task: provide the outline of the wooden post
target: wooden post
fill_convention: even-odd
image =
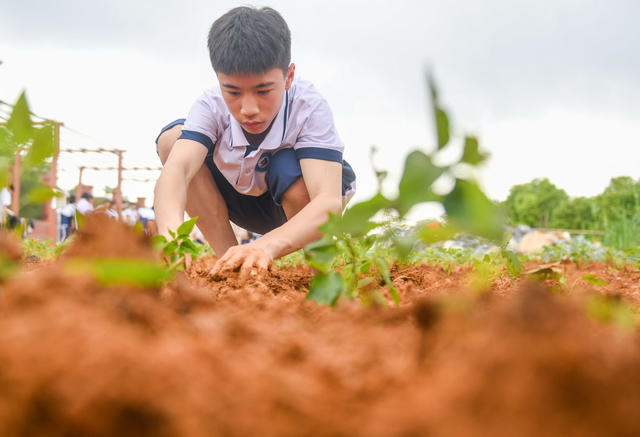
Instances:
[[[60,128],[63,123],[59,122],[54,122],[53,129],[54,152],[50,166],[50,170],[48,180],[48,185],[54,190],[57,186],[57,164],[60,146]],[[47,225],[47,237],[55,244],[57,240],[57,213],[52,205],[53,199],[50,199],[45,205],[45,209],[43,212]]]
[[[11,207],[14,214],[17,219],[19,217],[20,193],[21,176],[20,178],[21,159],[20,150],[18,150],[15,157],[13,168],[13,179],[12,183],[13,187],[12,198],[12,203]]]
[[[79,169],[78,185],[76,190],[75,199],[76,197],[76,202],[78,202],[82,196],[84,192],[84,187],[82,181],[83,172],[85,168],[84,166],[80,166]]]
[[[122,222],[122,202],[123,198],[122,193],[122,180],[123,158],[123,150],[117,150],[118,160],[118,165],[117,190],[119,195],[116,198],[116,210],[118,215],[118,219]]]

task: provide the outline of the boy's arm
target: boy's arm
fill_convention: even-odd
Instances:
[[[159,234],[169,237],[168,229],[175,231],[183,222],[187,195],[187,189],[192,179],[201,167],[207,154],[207,149],[201,144],[195,141],[187,139],[178,139],[174,145],[165,163],[155,187],[154,194],[154,206]]]
[[[342,208],[342,164],[337,162],[314,159],[301,159],[300,164],[305,184],[310,197],[310,202],[292,218],[282,225],[266,234],[254,242],[244,245],[230,248],[221,259],[217,262],[212,271],[214,275],[226,270],[232,270],[241,265],[241,274],[246,276],[253,267],[266,269],[274,259],[299,249],[321,237],[317,228],[327,221],[329,212],[339,213]]]

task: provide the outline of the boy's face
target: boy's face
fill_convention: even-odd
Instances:
[[[258,134],[264,132],[278,113],[280,109],[285,91],[289,89],[294,77],[295,65],[291,63],[285,76],[281,68],[274,68],[263,74],[234,74],[228,75],[221,73],[217,74],[221,87],[223,98],[232,115],[241,125],[244,130],[252,134]]]

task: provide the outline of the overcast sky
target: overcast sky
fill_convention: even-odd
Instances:
[[[312,81],[329,102],[346,149],[344,156],[357,170],[359,199],[373,193],[375,185],[367,154],[371,144],[380,148],[376,164],[391,171],[390,188],[398,179],[405,155],[414,148],[433,149],[434,139],[423,73],[426,65],[432,68],[457,135],[473,132],[493,157],[478,175],[489,196],[504,200],[511,186],[544,176],[573,196],[601,193],[611,177],[625,175],[640,177],[640,2],[636,1],[407,1],[303,1],[281,0],[254,4],[273,6],[283,15],[293,33],[292,61],[296,63],[296,74]],[[247,3],[228,1],[16,1],[0,0],[0,99],[13,102],[25,87],[34,113],[62,121],[66,126],[91,138],[63,129],[63,146],[97,146],[126,148],[125,166],[158,166],[153,140],[161,126],[184,115],[203,90],[216,84],[206,48],[207,31],[214,19],[231,8]],[[112,157],[84,155],[82,162],[62,156],[60,182],[67,189],[76,182],[78,165],[115,165]],[[115,174],[86,172],[85,179],[99,190],[106,185],[115,185]],[[126,182],[125,196],[152,195],[153,183]],[[150,179],[155,173],[126,175],[138,179]]]

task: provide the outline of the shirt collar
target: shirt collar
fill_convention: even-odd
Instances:
[[[274,120],[269,132],[263,141],[260,145],[260,149],[267,150],[277,149],[283,142],[286,126],[286,115],[288,108],[288,91],[285,91],[280,109]],[[245,147],[249,145],[249,143],[244,134],[240,124],[230,113],[231,139],[230,145],[233,147]]]

